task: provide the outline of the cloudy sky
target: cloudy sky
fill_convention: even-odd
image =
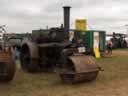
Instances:
[[[72,7],[71,12],[71,27],[74,28],[75,23],[75,19],[87,19],[88,25],[88,29],[92,29],[105,30],[108,32],[106,33],[119,32],[126,33],[126,26],[124,25],[128,24],[128,0],[0,0],[0,25],[6,25],[6,30],[9,32],[31,32],[32,29],[44,28],[48,25],[49,27],[60,26],[61,23],[63,23],[63,11],[62,6],[66,5],[70,5]]]

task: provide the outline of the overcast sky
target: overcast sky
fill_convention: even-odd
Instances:
[[[125,33],[126,31],[126,26],[124,25],[128,24],[128,0],[0,0],[0,25],[6,25],[6,28],[8,32],[31,32],[32,29],[44,28],[48,25],[49,27],[60,26],[61,23],[63,23],[63,11],[62,6],[66,5],[70,5],[72,7],[71,10],[71,27],[74,28],[75,23],[75,19],[87,19],[88,25],[88,29],[91,29],[106,30],[108,34],[109,33],[116,32],[120,32]]]

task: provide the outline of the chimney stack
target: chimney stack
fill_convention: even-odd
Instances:
[[[72,7],[68,6],[64,6],[63,9],[64,7],[64,32],[66,37],[64,38],[69,39],[69,35],[70,27],[70,8]]]

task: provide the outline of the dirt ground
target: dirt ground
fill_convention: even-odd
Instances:
[[[93,82],[76,84],[77,85],[66,84],[62,82],[61,81],[57,73],[44,73],[32,74],[26,73],[22,71],[18,64],[16,75],[13,81],[9,83],[0,83],[0,96],[128,96],[128,49],[123,49],[125,50],[120,49],[122,50],[114,50],[113,52],[113,56],[105,58],[102,58],[97,60],[99,64],[104,70],[99,73],[98,77],[95,82],[94,80]]]

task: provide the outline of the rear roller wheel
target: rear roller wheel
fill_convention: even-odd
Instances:
[[[26,45],[24,45],[21,49],[20,58],[21,66],[24,71],[30,72],[34,73],[32,72],[39,72],[40,70],[40,68],[38,64],[38,60],[31,57],[29,47]]]

